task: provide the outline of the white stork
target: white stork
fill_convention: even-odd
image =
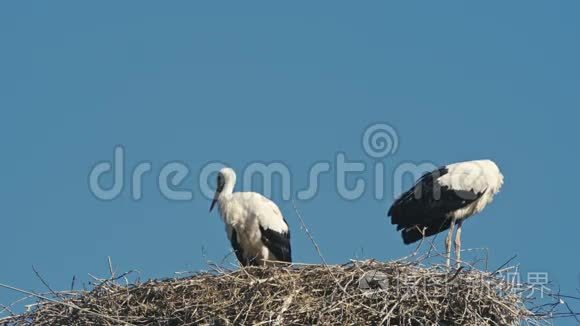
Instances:
[[[478,160],[451,164],[440,168],[424,175],[420,179],[411,189],[401,195],[393,204],[388,213],[391,218],[391,223],[397,225],[397,231],[402,230],[401,234],[405,244],[410,244],[427,237],[449,229],[446,241],[446,264],[450,265],[451,240],[455,224],[457,228],[455,240],[455,253],[458,267],[460,263],[461,229],[463,221],[469,217],[482,211],[493,200],[493,196],[499,191],[503,183],[503,176],[495,163],[490,160]]]
[[[236,180],[236,173],[230,168],[224,168],[219,171],[217,178],[217,189],[209,211],[219,202],[219,212],[226,226],[226,231],[237,258],[242,266],[255,266],[272,265],[276,262],[291,262],[290,233],[286,222],[276,204],[259,193],[251,192],[233,192]]]

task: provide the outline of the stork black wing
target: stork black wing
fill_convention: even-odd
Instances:
[[[232,228],[230,241],[235,253],[238,260],[242,266],[246,266],[250,265],[250,262],[244,256],[242,247],[238,243],[236,230]]]
[[[391,207],[388,213],[391,217],[391,223],[397,225],[397,230],[403,230],[402,235],[405,244],[410,244],[422,238],[424,229],[425,237],[441,232],[449,228],[450,224],[447,214],[470,204],[481,197],[483,193],[476,193],[471,191],[452,189],[446,186],[441,186],[435,182],[440,177],[448,173],[448,169],[444,167],[429,173],[425,174],[411,189],[400,196]]]
[[[291,256],[290,235],[289,231],[280,233],[269,229],[265,229],[260,224],[261,238],[264,244],[276,258],[279,261],[288,262],[292,262]]]

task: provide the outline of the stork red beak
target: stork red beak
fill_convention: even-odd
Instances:
[[[218,198],[214,198],[212,201],[209,211],[211,212],[213,209],[218,200],[216,199]]]

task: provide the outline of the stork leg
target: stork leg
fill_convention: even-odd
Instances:
[[[455,252],[456,258],[457,268],[460,268],[461,262],[460,256],[461,254],[461,234],[462,220],[461,220],[457,222],[457,230],[455,238]]]
[[[455,219],[456,218],[452,218],[448,234],[446,238],[446,263],[447,267],[450,267],[451,253],[451,242],[454,229]]]

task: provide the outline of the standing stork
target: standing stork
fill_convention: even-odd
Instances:
[[[252,265],[257,266],[271,265],[275,262],[291,262],[290,233],[286,222],[276,204],[259,193],[251,192],[233,192],[236,180],[236,173],[230,168],[224,168],[219,171],[217,178],[217,187],[215,195],[210,207],[210,213],[217,202],[219,206],[219,212],[226,226],[227,235],[241,265],[246,266]]]
[[[456,225],[455,252],[458,267],[460,263],[461,229],[463,221],[469,217],[482,211],[492,201],[494,196],[500,189],[503,183],[503,176],[495,163],[490,160],[478,160],[451,164],[425,174],[420,179],[411,189],[401,195],[393,204],[389,210],[388,214],[391,218],[391,223],[397,225],[397,231],[402,230],[401,234],[405,244],[409,244],[449,229],[446,241],[446,264],[450,266],[451,246],[452,234]]]

